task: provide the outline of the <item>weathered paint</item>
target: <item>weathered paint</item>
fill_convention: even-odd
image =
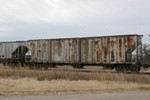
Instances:
[[[30,61],[40,62],[59,63],[73,63],[92,64],[119,64],[132,63],[131,60],[132,56],[131,58],[132,53],[136,48],[137,50],[137,41],[141,41],[138,35],[120,35],[118,36],[113,36],[93,37],[80,38],[60,39],[56,39],[36,40],[32,40],[28,41],[28,47],[30,50],[32,54],[32,60]]]
[[[78,39],[61,39],[57,40],[51,40],[52,44],[52,49],[51,47],[52,53],[52,61],[50,62],[61,63],[73,63],[78,62],[78,54],[79,56],[78,47],[79,43]]]
[[[84,63],[93,63],[93,38],[89,38],[85,39],[81,39],[81,62]]]
[[[76,57],[77,53],[77,43],[76,39],[70,39],[69,42],[69,62],[72,63],[77,62],[77,55]]]
[[[118,37],[118,54],[117,59],[118,57],[118,63],[122,63],[125,62],[125,58],[124,60],[125,56],[124,53],[125,55],[124,47],[125,49],[124,44],[124,37]]]
[[[28,41],[28,47],[31,52],[32,56],[31,61],[33,62],[37,62],[38,60],[37,52],[38,54],[37,50],[38,52],[37,47],[38,49],[37,44],[37,40],[32,40],[34,41]]]
[[[62,60],[63,57],[63,53],[62,51],[63,49],[63,45],[62,47],[63,43],[61,40],[52,40],[52,49],[51,47],[52,51],[52,61],[59,62],[63,62],[63,58]]]
[[[49,55],[51,54],[49,50],[50,48],[50,44],[48,40],[30,40],[29,42],[28,40],[28,45],[26,46],[30,49],[28,50],[31,51],[32,56],[31,61],[35,62],[44,63],[49,62],[51,56]]]
[[[49,47],[48,42],[49,41],[43,40],[39,41],[37,41],[38,48],[36,49],[38,49],[37,52],[38,50],[37,54],[38,52],[37,57],[38,62],[44,62],[44,63],[48,62],[49,58],[48,45]]]
[[[94,44],[93,48],[96,49],[94,53],[95,57],[94,55],[95,59],[94,57],[95,60],[96,65],[97,64],[104,63],[104,64],[109,62],[109,44],[110,40],[109,42],[109,37],[99,37],[101,38],[97,38],[93,39],[94,43]]]
[[[117,59],[117,47],[116,42],[117,44],[117,38],[116,37],[112,37],[111,39],[110,37],[110,63],[116,63],[117,61],[116,57]]]
[[[0,42],[0,59],[11,59],[12,57],[12,53],[20,46],[26,46],[26,42],[24,41],[16,41],[12,42]]]
[[[88,38],[84,38],[80,40],[83,41],[81,45],[81,54],[82,62],[80,63],[87,63],[93,64],[91,63],[98,64],[116,64],[131,63],[132,53],[136,48],[137,39],[138,40],[140,40],[137,35],[125,35],[121,36],[110,36],[102,37]],[[89,58],[91,59],[88,59]],[[89,60],[86,60],[87,59]]]

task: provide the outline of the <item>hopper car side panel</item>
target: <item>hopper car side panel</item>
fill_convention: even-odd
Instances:
[[[46,40],[31,40],[27,41],[27,46],[31,52],[32,56],[30,62],[39,63],[49,63],[66,64],[73,64],[78,62],[80,62],[76,60],[79,60],[79,56],[78,58],[79,53],[78,51],[79,49],[78,44],[79,46],[79,41],[76,39],[62,39],[52,40],[48,39]]]
[[[65,54],[65,41],[63,40],[53,40],[52,43],[52,49],[51,47],[52,51],[52,62],[59,63],[64,63],[65,61],[64,60],[65,56],[64,58]]]
[[[98,37],[100,38],[95,38],[94,41],[94,48],[93,46],[94,50],[96,47],[96,52],[94,52],[95,54],[94,53],[95,57],[95,63],[98,64],[105,64],[109,63],[109,37]]]
[[[56,40],[51,40],[52,44],[52,49],[51,47],[52,53],[52,57],[51,55],[52,59],[51,62],[59,64],[72,64],[70,65],[74,64],[73,65],[77,63],[80,63],[79,53],[80,53],[79,47],[80,41],[79,43],[79,39],[58,39]]]
[[[93,50],[94,52],[93,47],[94,44],[93,43],[93,38],[88,38],[90,39],[81,39],[81,63],[83,63],[90,64],[95,62],[94,58],[93,60],[94,56],[93,58]]]
[[[52,61],[51,60],[51,49],[50,51],[51,47],[51,41],[47,40],[29,40],[31,41],[27,41],[27,47],[29,48],[29,52],[30,50],[32,55],[30,62],[45,63]]]
[[[2,42],[1,45],[1,57],[2,55],[4,59],[8,59],[12,58],[12,52],[14,52],[18,46],[21,46],[22,44],[15,42]]]
[[[107,37],[89,38],[85,38],[81,39],[81,63],[90,64],[125,64],[132,63],[132,58],[131,60],[132,53],[136,48],[136,46],[137,36],[114,36],[112,37]]]
[[[37,54],[37,60],[38,62],[47,63],[49,60],[49,53],[50,55],[48,48],[49,50],[49,44],[48,46],[49,41],[43,40],[41,41],[37,41],[37,48],[38,46],[37,51],[38,51]]]
[[[141,44],[141,36],[139,35],[133,34],[135,35],[128,35],[110,36],[94,37],[76,38],[56,39],[31,40],[27,41],[29,50],[31,51],[32,55],[31,61],[30,62],[40,63],[57,64],[70,64],[74,66],[75,67],[81,67],[84,65],[106,65],[110,66],[114,65],[116,66],[110,68],[113,68],[119,65],[129,65],[129,66],[133,64],[132,59],[132,55],[133,51],[135,51],[137,56],[136,55],[135,64],[140,62],[140,57],[141,59],[140,53],[141,53],[139,49],[142,49],[139,47]]]
[[[17,62],[15,63],[22,62],[23,61],[24,63],[25,58],[22,57],[25,57],[25,52],[27,52],[26,43],[25,41],[14,41],[12,42],[1,42],[0,45],[0,58],[1,62],[5,64],[13,63]]]
[[[78,39],[70,39],[69,42],[69,55],[70,63],[80,63],[79,55],[80,56],[79,54],[81,52],[79,50],[79,46],[80,44]]]

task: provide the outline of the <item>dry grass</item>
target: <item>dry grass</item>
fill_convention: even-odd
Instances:
[[[45,94],[70,92],[83,91],[104,91],[123,90],[135,90],[139,89],[146,90],[150,90],[150,76],[148,75],[129,74],[101,73],[91,73],[71,72],[50,71],[34,70],[30,70],[22,68],[17,68],[13,69],[8,67],[1,67],[0,70],[0,95],[16,95]]]
[[[0,77],[3,78],[22,79],[20,78],[32,78],[36,79],[40,81],[49,80],[49,81],[54,80],[71,80],[69,81],[76,80],[91,80],[104,81],[108,81],[125,82],[142,83],[146,84],[150,84],[150,76],[148,75],[131,74],[126,74],[118,73],[120,74],[110,73],[89,73],[75,72],[61,71],[63,72],[59,71],[53,71],[31,70],[26,69],[22,68],[17,68],[13,69],[8,67],[2,67],[4,68],[0,68]]]
[[[39,95],[56,94],[70,93],[79,92],[85,92],[102,91],[116,91],[133,90],[145,90],[145,89],[149,90],[150,88],[150,84],[142,84],[126,82],[122,82],[106,81],[102,81],[102,82],[94,80],[90,81],[81,80],[77,81],[59,80],[54,80],[50,81],[44,80],[46,81],[39,81],[31,78],[17,79],[17,80],[6,78],[8,79],[0,79],[0,95],[6,96],[13,95]]]

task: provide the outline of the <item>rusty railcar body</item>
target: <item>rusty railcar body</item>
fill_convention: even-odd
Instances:
[[[83,66],[94,65],[103,66],[104,68],[108,68],[113,69],[114,67],[117,71],[126,70],[131,70],[138,71],[140,70],[141,58],[142,43],[141,42],[141,35],[134,34],[132,35],[122,35],[110,36],[92,37],[74,38],[54,39],[48,39],[32,40],[28,40],[27,42],[27,46],[31,53],[32,54],[31,59],[29,62],[33,64],[40,65],[50,66],[54,66],[58,64],[61,65],[71,65],[76,68],[82,68]],[[132,53],[135,52],[136,55],[133,62],[132,58]]]
[[[13,41],[9,42],[0,42],[0,62],[4,64],[17,64],[22,62],[23,64],[25,61],[25,54],[28,50],[26,46],[26,41]]]

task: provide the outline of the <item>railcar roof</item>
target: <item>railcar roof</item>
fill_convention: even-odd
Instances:
[[[82,39],[86,38],[84,39],[89,38],[95,38],[108,37],[114,37],[121,36],[119,37],[123,36],[121,37],[128,36],[142,36],[144,35],[132,34],[128,34],[124,35],[115,35],[101,36],[97,36],[83,37],[77,37],[63,38],[54,38],[40,39],[31,39],[26,41],[30,41],[43,40],[57,40],[70,39]]]
[[[27,41],[1,41],[0,43],[20,43],[25,42]]]

